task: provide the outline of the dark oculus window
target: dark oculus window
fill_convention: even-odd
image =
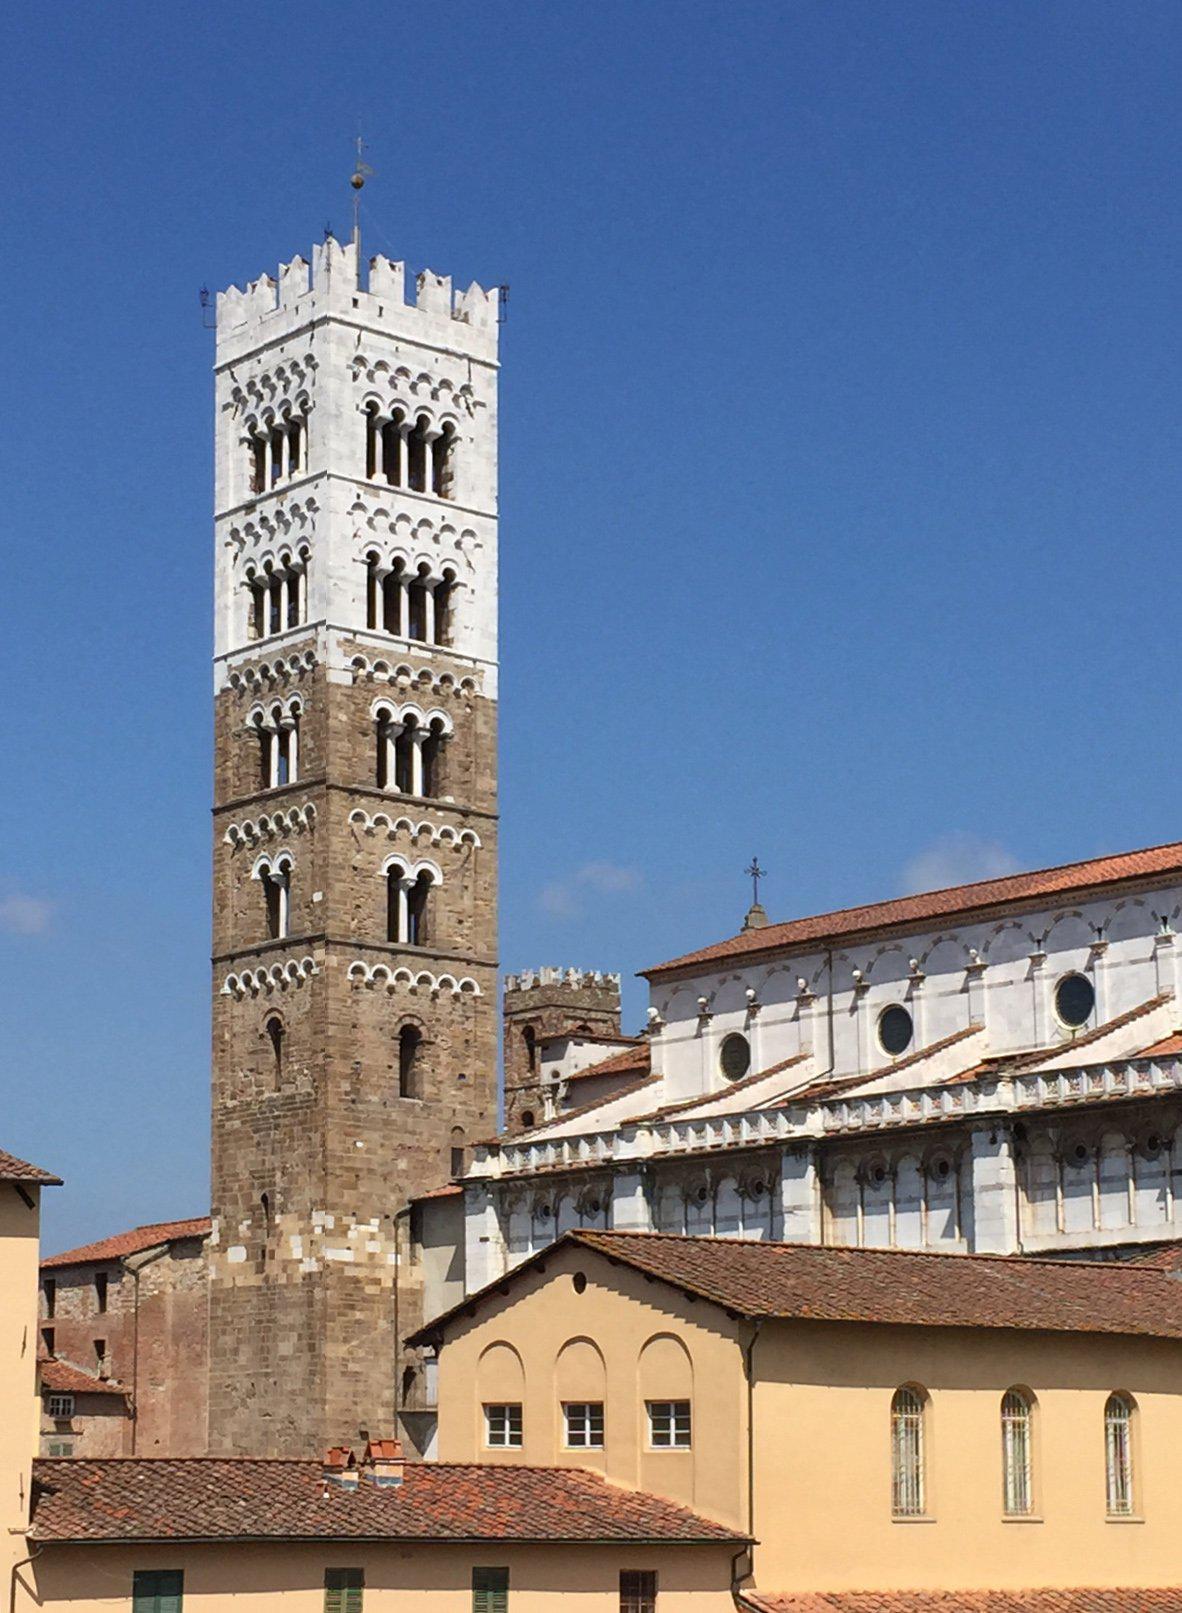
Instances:
[[[909,1047],[913,1038],[913,1023],[911,1015],[906,1008],[898,1004],[892,1004],[883,1010],[878,1019],[878,1037],[883,1050],[893,1057],[900,1055]]]
[[[1055,1007],[1057,1015],[1063,1024],[1071,1028],[1077,1028],[1085,1024],[1091,1015],[1095,1004],[1095,991],[1092,982],[1084,975],[1074,973],[1064,976],[1058,983],[1055,990]]]
[[[720,1061],[722,1072],[727,1079],[733,1081],[741,1079],[749,1070],[751,1059],[750,1047],[746,1037],[738,1033],[732,1033],[725,1038],[722,1044],[720,1055]]]

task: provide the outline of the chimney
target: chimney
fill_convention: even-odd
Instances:
[[[359,1472],[355,1456],[352,1450],[346,1447],[332,1447],[326,1453],[323,1464],[323,1475],[326,1483],[331,1482],[345,1489],[355,1489],[359,1481]]]
[[[404,1472],[403,1447],[397,1439],[372,1439],[367,1442],[362,1464],[373,1483],[381,1487],[397,1486],[403,1482]]]

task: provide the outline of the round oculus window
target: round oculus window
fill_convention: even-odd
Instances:
[[[1063,1024],[1070,1028],[1077,1028],[1085,1024],[1091,1015],[1095,1004],[1095,990],[1091,981],[1083,974],[1073,973],[1063,977],[1056,986],[1054,1001],[1056,1013]]]
[[[738,1033],[733,1033],[725,1037],[721,1047],[720,1060],[722,1072],[729,1081],[737,1081],[747,1074],[750,1066],[751,1057],[750,1046],[746,1037]]]
[[[878,1037],[883,1050],[893,1057],[899,1056],[910,1046],[913,1036],[913,1023],[911,1015],[906,1008],[898,1004],[892,1004],[883,1010],[878,1019]]]

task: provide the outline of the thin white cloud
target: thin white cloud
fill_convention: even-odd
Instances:
[[[907,894],[932,890],[999,877],[1019,871],[1021,865],[1006,848],[997,842],[984,839],[966,831],[954,831],[940,838],[919,852],[907,862],[901,872],[902,891]]]
[[[37,936],[48,932],[52,918],[53,905],[50,901],[20,893],[13,893],[0,898],[0,929],[10,934],[22,936]]]
[[[614,897],[625,895],[638,889],[642,882],[639,870],[605,861],[585,863],[567,879],[548,883],[538,894],[538,907],[554,919],[571,919],[583,915],[587,895]]]

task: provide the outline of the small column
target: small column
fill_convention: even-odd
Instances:
[[[397,916],[398,940],[405,943],[409,933],[409,880],[404,876],[398,879],[398,893]]]
[[[424,601],[424,642],[432,645],[436,643],[436,605],[433,581],[428,578],[423,583]]]
[[[288,783],[295,783],[298,777],[299,740],[298,718],[293,717],[289,729],[288,756]]]
[[[278,923],[279,937],[286,938],[289,930],[290,873],[284,872],[279,875],[278,882]]]
[[[405,422],[400,422],[397,427],[396,440],[396,455],[395,478],[396,486],[407,487],[407,426]]]
[[[288,426],[284,424],[279,428],[280,442],[280,480],[285,481],[289,479],[291,473],[290,458],[290,439]]]
[[[278,628],[280,632],[285,631],[289,624],[290,606],[290,587],[288,574],[286,570],[279,574],[279,611]]]
[[[266,491],[271,487],[273,467],[273,457],[272,436],[269,429],[264,435],[263,440],[264,455],[263,460],[263,484],[262,491]]]
[[[307,618],[307,572],[306,562],[300,564],[294,574],[296,593],[296,617],[297,623],[303,623]]]
[[[420,727],[416,726],[411,732],[412,747],[411,752],[411,794],[415,796],[423,796],[423,762],[422,747],[425,731]]]
[[[380,481],[385,478],[384,449],[384,423],[379,416],[374,415],[372,428],[374,441],[373,458],[374,464],[373,479]]]
[[[438,431],[425,431],[423,440],[424,462],[424,493],[435,495],[434,478],[434,442],[440,434]]]
[[[277,729],[271,729],[269,733],[269,784],[272,789],[277,786],[279,779],[279,735]]]
[[[397,791],[397,771],[396,740],[402,726],[388,721],[385,725],[385,754],[386,790]]]

